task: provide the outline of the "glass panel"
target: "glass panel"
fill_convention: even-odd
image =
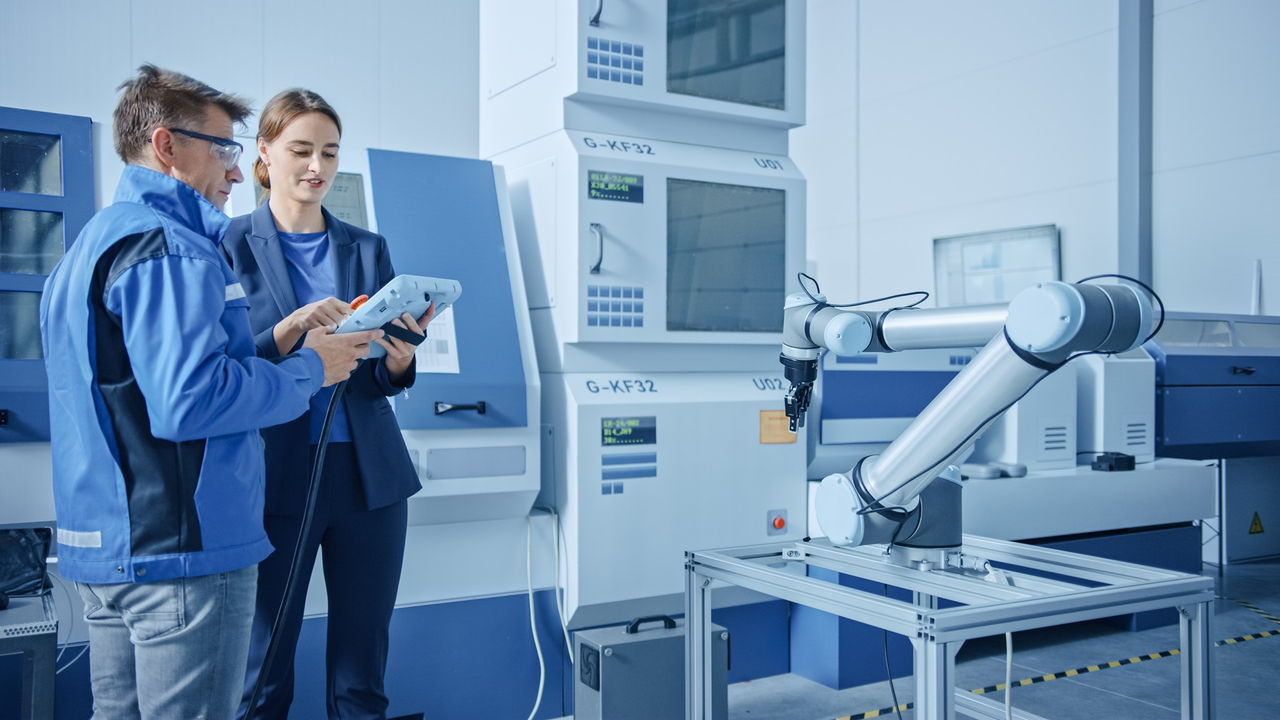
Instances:
[[[782,309],[785,297],[785,190],[671,179],[667,179],[667,330],[686,330],[732,332],[780,332],[782,328]]]
[[[11,130],[0,130],[0,191],[53,195],[63,195],[61,168],[61,137],[54,135],[22,132]]]
[[[1056,225],[1045,225],[934,238],[935,303],[941,307],[1008,302],[1021,291],[1039,282],[1060,279],[1059,237]]]
[[[0,317],[4,317],[4,322],[0,324],[0,360],[17,359],[39,359],[43,358],[39,322],[39,304],[41,297],[40,292],[0,291]]]
[[[1235,326],[1238,340],[1242,346],[1275,348],[1280,347],[1280,324],[1242,321],[1236,321]]]
[[[0,208],[0,272],[48,275],[64,253],[64,241],[63,218],[61,213]]]
[[[1210,347],[1233,347],[1230,325],[1226,321],[1204,320],[1177,320],[1171,319],[1166,321],[1155,339],[1161,345],[1205,346]]]
[[[785,109],[785,0],[668,0],[668,88],[670,92],[777,109]]]

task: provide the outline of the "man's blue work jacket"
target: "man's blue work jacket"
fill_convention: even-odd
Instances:
[[[217,248],[229,218],[191,187],[167,175],[139,166],[127,165],[112,204],[93,217],[47,280],[39,310],[49,384],[53,479],[60,576],[71,580],[99,584],[150,581],[228,572],[256,564],[272,551],[262,524],[264,488],[263,444],[257,428],[289,421],[308,409],[310,396],[323,385],[323,365],[310,348],[272,361],[257,357],[243,290]]]

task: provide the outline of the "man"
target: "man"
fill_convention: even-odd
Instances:
[[[245,294],[219,253],[218,243],[229,220],[223,212],[232,185],[244,179],[237,165],[242,149],[232,138],[233,127],[250,113],[243,101],[179,73],[145,65],[126,83],[114,115],[114,147],[126,164],[112,204],[92,218],[47,281],[39,312],[50,388],[53,473],[60,575],[77,583],[88,623],[95,718],[233,718],[242,688],[256,587],[256,564],[272,551],[262,526],[264,475],[260,428],[288,421],[307,410],[312,393],[348,377],[377,331],[336,335],[329,329],[312,330],[300,351],[271,361],[256,357]]]

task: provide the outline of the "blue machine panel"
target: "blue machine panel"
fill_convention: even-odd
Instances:
[[[824,368],[822,372],[823,391],[822,418],[913,417],[920,413],[958,373],[950,371],[909,371],[895,370],[834,372]]]
[[[1160,456],[1196,459],[1280,455],[1280,365],[1280,317],[1170,312],[1164,329],[1145,346],[1156,362],[1156,454]]]
[[[892,633],[887,635],[880,629],[803,605],[792,605],[790,619],[790,671],[834,689],[842,689],[887,680],[886,663],[891,667],[894,679],[909,676],[912,671],[912,650],[908,638]],[[909,591],[811,566],[807,569],[809,576],[870,593],[881,593],[901,601],[911,601],[911,595]],[[883,650],[887,643],[888,659]]]
[[[370,149],[368,157],[379,232],[387,238],[397,272],[455,279],[461,282],[464,294],[453,308],[460,374],[420,373],[408,398],[397,399],[397,413],[402,429],[441,429],[517,427],[527,426],[526,385],[493,167],[489,161]],[[435,402],[455,404],[486,403],[486,412],[458,411],[435,415]]]
[[[39,297],[55,257],[60,258],[93,214],[94,202],[91,124],[90,118],[0,107],[0,214],[0,234],[5,236],[0,245],[0,313],[5,316],[0,328],[0,442],[41,442],[49,440],[47,381],[39,338],[38,317]],[[48,232],[53,236],[54,253],[34,236]]]

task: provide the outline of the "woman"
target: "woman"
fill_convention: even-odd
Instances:
[[[332,423],[313,523],[303,543],[303,562],[297,582],[305,589],[321,546],[328,599],[326,707],[330,718],[384,717],[388,703],[383,686],[390,622],[402,564],[407,523],[407,498],[421,488],[387,398],[408,388],[415,380],[414,346],[389,336],[379,340],[387,355],[363,362],[347,383]],[[320,205],[337,173],[341,122],[335,110],[314,92],[292,88],[272,98],[261,113],[254,176],[270,196],[255,212],[232,220],[221,247],[246,292],[259,355],[272,358],[292,352],[311,328],[336,325],[352,312],[349,301],[360,294],[371,295],[395,276],[384,238],[337,220]],[[264,430],[267,481],[264,525],[276,552],[261,563],[245,693],[240,713],[243,718],[261,667],[299,533],[312,460],[332,391],[331,387],[313,396],[310,412],[292,422]],[[302,590],[285,611],[278,648],[254,718],[286,718],[294,684],[293,661],[306,599]],[[421,336],[434,309],[419,319],[404,315],[397,323]]]

